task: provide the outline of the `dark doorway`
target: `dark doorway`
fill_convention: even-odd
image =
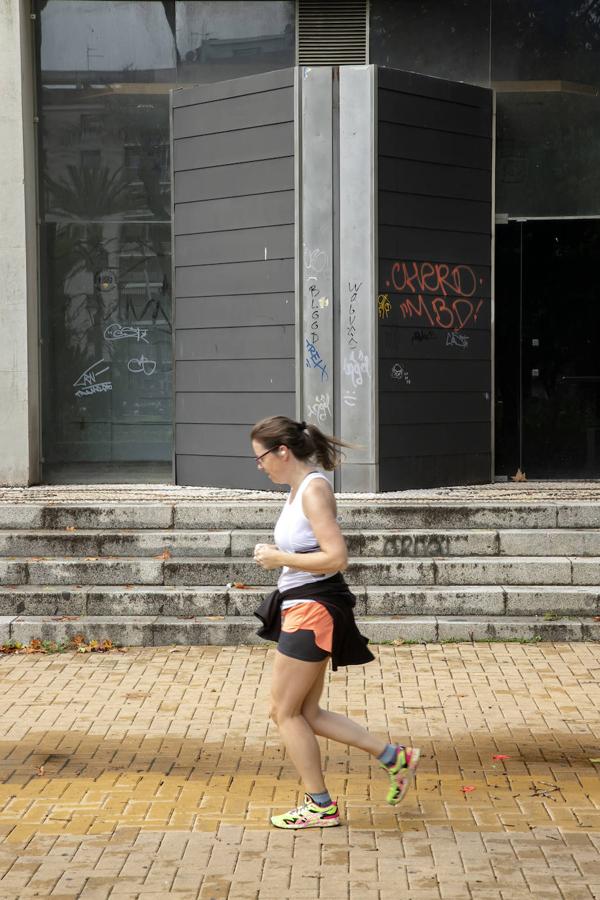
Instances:
[[[530,478],[577,477],[600,477],[600,282],[596,273],[600,256],[600,219],[514,221],[497,226],[496,285],[496,473],[512,475],[519,466]]]

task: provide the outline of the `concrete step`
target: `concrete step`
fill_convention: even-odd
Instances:
[[[558,528],[554,529],[527,529],[501,530],[497,531],[498,549],[501,555],[514,556],[600,556],[600,529],[573,529]]]
[[[212,499],[199,502],[176,501],[99,503],[58,501],[52,503],[3,501],[0,505],[0,529],[63,529],[69,527],[85,529],[206,529],[229,530],[233,522],[239,528],[253,529],[272,528],[281,508],[282,499],[225,501]],[[384,494],[365,500],[340,500],[338,504],[339,520],[343,527],[358,529],[446,529],[600,528],[600,504],[592,502],[563,501],[547,502],[482,502],[475,498],[469,501],[427,500],[418,503],[413,500],[386,500]]]
[[[224,531],[192,530],[86,530],[73,531],[39,530],[0,530],[0,557],[152,557],[168,552],[171,556],[200,558],[220,556],[251,556],[256,542],[273,542],[273,533],[267,530],[228,530]],[[600,556],[600,529],[514,529],[500,530],[482,529],[437,531],[429,529],[391,530],[343,530],[351,556],[410,558],[417,557],[489,556]]]
[[[0,530],[0,557],[142,557],[158,556],[166,552],[179,557],[201,557],[232,556],[232,531],[150,530],[119,530],[101,531],[88,529],[73,532],[40,529],[35,531],[27,530]]]
[[[138,585],[148,584],[181,586],[200,585],[221,585],[237,582],[250,586],[276,584],[278,571],[265,572],[249,559],[229,557],[196,559],[180,558],[161,559],[149,558],[41,558],[26,557],[0,560],[0,584],[16,585],[23,584],[69,585],[73,584]],[[350,559],[345,575],[348,582],[367,585],[479,585],[494,584],[517,585],[600,585],[600,557],[571,558],[559,557],[482,557],[396,559],[359,557]]]
[[[92,557],[147,557],[167,553],[179,557],[251,556],[256,542],[273,542],[273,532],[265,530],[200,531],[196,530],[140,530],[102,531],[86,529],[73,532],[40,529],[36,530],[0,530],[0,557]],[[350,555],[383,556],[414,556],[493,555],[498,552],[499,545],[498,532],[489,530],[456,531],[440,532],[428,530],[394,531],[364,531],[344,530]]]
[[[348,583],[370,585],[427,585],[510,584],[537,585],[600,584],[600,558],[573,559],[561,557],[462,557],[453,559],[437,558],[419,558],[403,559],[356,557],[350,559],[345,575]],[[181,585],[226,583],[236,581],[251,585],[276,583],[278,571],[263,572],[250,560],[232,558],[229,562],[208,560],[193,561],[172,559],[164,562],[164,583]]]
[[[211,616],[250,616],[273,586],[257,586],[251,589],[239,589],[202,586],[181,587],[158,585],[128,586],[23,585],[19,586],[0,586],[0,615],[52,616],[63,615],[112,616]],[[591,616],[600,614],[600,588],[583,586],[475,586],[417,587],[363,586],[350,585],[357,599],[356,615],[382,617],[398,615],[507,616],[554,615],[569,616]]]
[[[112,640],[117,646],[211,645],[268,644],[256,635],[257,620],[249,617],[203,617],[129,616],[117,618],[109,616],[54,617],[44,616],[1,616],[0,621],[0,642],[16,641],[25,644],[32,639],[64,642],[80,633],[88,640]],[[600,639],[600,624],[589,618],[566,618],[549,621],[540,617],[448,616],[419,616],[415,617],[367,617],[358,619],[359,628],[373,643],[410,641],[414,642],[516,640],[571,641]]]

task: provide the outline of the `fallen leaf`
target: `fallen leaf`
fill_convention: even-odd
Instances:
[[[589,761],[593,763],[600,763],[600,758],[590,758],[590,760]]]
[[[31,639],[29,645],[24,648],[26,654],[44,653],[45,651],[41,639]]]
[[[153,558],[157,559],[161,559],[165,560],[171,558],[171,552],[167,549],[165,549],[162,553],[155,556]]]
[[[512,758],[508,755],[502,754],[497,754],[492,756],[492,759],[497,760],[503,760]]]
[[[462,790],[463,793],[469,793],[475,791],[475,786],[469,786],[471,785],[467,786],[463,786],[461,790]]]
[[[43,765],[39,767],[37,772],[38,776],[43,776],[45,772],[44,766]]]
[[[594,616],[593,619],[593,621],[600,621],[600,616]]]
[[[98,559],[98,557],[93,556],[89,556],[84,558],[84,561],[97,561]]]
[[[68,532],[74,532],[76,531],[76,527],[74,526],[67,526],[65,530]]]
[[[510,477],[513,482],[523,482],[527,481],[526,473],[522,472],[520,468],[518,468],[516,474]]]
[[[244,583],[236,582],[234,582],[232,586],[236,589],[247,589],[248,587],[249,586]]]

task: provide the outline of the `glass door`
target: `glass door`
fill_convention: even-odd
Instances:
[[[600,220],[596,219],[514,221],[497,227],[496,290],[496,473],[511,475],[519,468],[530,478],[579,478],[600,477],[600,283],[596,271],[600,254]]]

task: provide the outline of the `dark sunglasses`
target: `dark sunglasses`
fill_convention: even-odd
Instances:
[[[264,452],[264,453],[257,457],[255,457],[255,460],[257,464],[267,455],[272,452],[278,449],[278,446],[269,449]]]

